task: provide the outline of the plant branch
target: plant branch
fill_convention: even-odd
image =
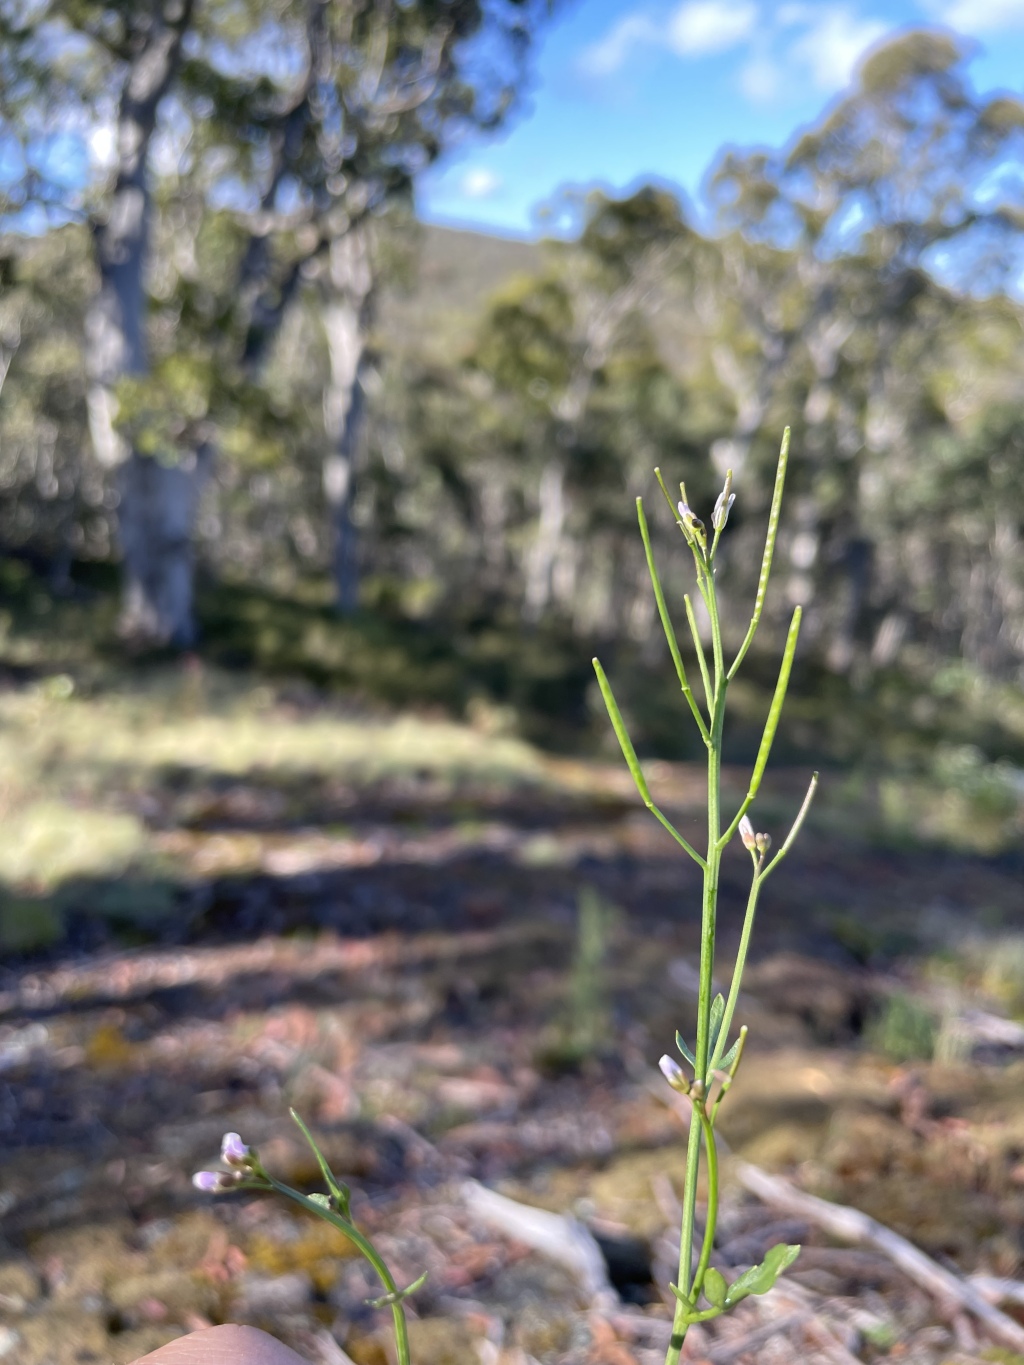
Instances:
[[[761,617],[769,579],[779,521],[790,446],[790,429],[787,425],[784,431],[780,452],[769,518],[769,522],[753,613],[746,635],[728,674],[730,679],[736,674],[755,636]]]
[[[672,623],[668,611],[655,562],[642,500],[639,496],[636,501],[638,519],[650,576],[662,625],[673,660],[682,691],[692,712],[705,743],[710,743],[710,734],[690,687]]]

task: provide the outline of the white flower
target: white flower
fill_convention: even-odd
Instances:
[[[234,1172],[230,1173],[222,1172],[200,1171],[192,1176],[192,1184],[198,1189],[206,1193],[219,1193],[233,1188],[241,1178],[240,1173]]]
[[[239,1134],[230,1131],[222,1138],[221,1158],[227,1165],[238,1168],[243,1168],[249,1165],[252,1155],[251,1149],[244,1143]]]
[[[663,1075],[673,1089],[681,1093],[686,1093],[691,1089],[682,1069],[675,1060],[666,1054],[659,1061],[659,1067]]]
[[[721,531],[726,524],[732,506],[736,499],[736,494],[723,490],[716,502],[712,516],[712,526],[717,531]]]
[[[739,831],[744,847],[751,851],[756,851],[756,835],[752,823],[747,815],[744,815],[739,824]]]

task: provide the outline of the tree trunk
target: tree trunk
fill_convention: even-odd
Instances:
[[[357,532],[352,516],[356,479],[365,448],[366,424],[366,382],[369,370],[367,339],[372,314],[373,288],[371,248],[366,227],[353,228],[331,245],[329,274],[331,297],[322,314],[329,355],[329,376],[324,394],[324,422],[329,446],[323,466],[323,485],[329,513],[332,542],[332,568],[337,609],[345,615],[354,611],[358,604],[360,573]]]
[[[531,548],[526,568],[525,601],[525,612],[527,620],[534,623],[541,619],[551,600],[552,595],[554,570],[561,546],[566,516],[565,483],[565,463],[560,457],[548,461],[542,470],[539,487],[539,515],[537,532]]]
[[[200,449],[171,464],[133,452],[118,470],[121,515],[119,526],[123,557],[123,593],[122,632],[133,640],[187,649],[194,643],[193,606],[194,553],[192,533],[206,452]]]
[[[100,284],[87,312],[88,416],[93,447],[101,465],[116,473],[119,487],[119,532],[124,556],[122,629],[144,643],[187,644],[193,639],[191,534],[203,459],[193,455],[170,467],[135,452],[116,427],[118,382],[128,376],[144,376],[148,371],[144,269],[150,229],[150,198],[145,165],[160,102],[171,85],[194,0],[167,0],[151,18],[140,22],[139,39],[121,94],[117,126],[117,170],[105,220],[95,225],[93,239]]]

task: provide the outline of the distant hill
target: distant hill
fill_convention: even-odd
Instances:
[[[412,281],[406,286],[399,280],[382,295],[379,325],[390,346],[448,358],[470,343],[474,329],[489,299],[512,279],[537,272],[543,264],[543,249],[539,244],[470,231],[426,225],[420,227],[413,250]]]

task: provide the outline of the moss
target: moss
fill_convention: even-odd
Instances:
[[[319,1220],[310,1219],[295,1239],[286,1241],[276,1240],[262,1233],[255,1234],[246,1247],[251,1269],[274,1275],[281,1275],[296,1271],[308,1273],[318,1293],[325,1293],[334,1283],[338,1274],[338,1262],[359,1254],[353,1243],[338,1230]]]

